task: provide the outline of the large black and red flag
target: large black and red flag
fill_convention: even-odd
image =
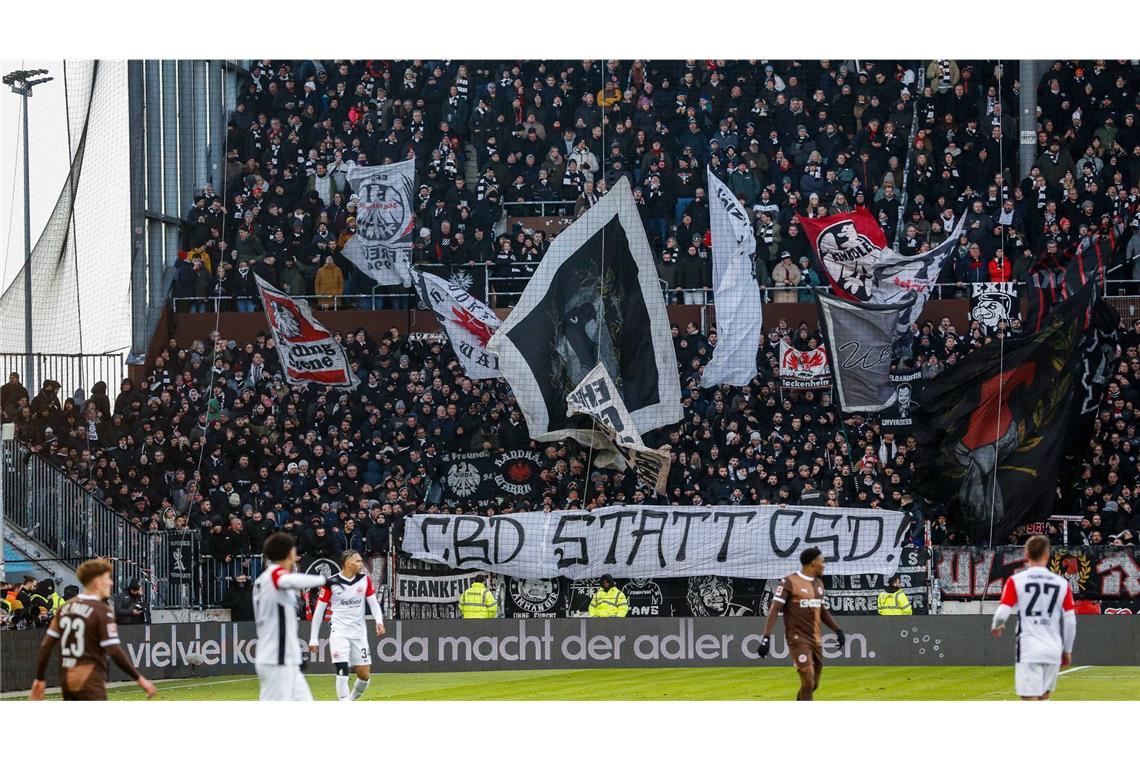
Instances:
[[[1112,247],[1108,239],[1098,239],[1082,244],[1066,265],[1054,261],[1035,268],[1030,272],[1024,326],[1027,332],[1034,332],[1040,329],[1051,309],[1072,296],[1090,280],[1096,283],[1098,293],[1103,289],[1107,271],[1112,255]],[[1086,316],[1086,324],[1091,320],[1092,314],[1090,310]]]
[[[884,232],[870,212],[861,206],[856,211],[816,218],[796,217],[816,255],[835,295],[847,301],[871,302],[875,293],[875,269],[889,249]]]
[[[914,431],[918,444],[915,488],[927,498],[947,504],[970,530],[973,541],[1004,541],[1009,532],[1028,521],[1051,514],[1062,456],[1078,412],[1075,396],[1081,383],[1079,369],[1083,355],[1084,315],[1091,302],[1094,285],[1090,282],[1048,314],[1040,330],[1025,337],[988,343],[926,384],[914,414]]]

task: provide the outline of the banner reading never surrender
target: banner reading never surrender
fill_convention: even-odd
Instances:
[[[522,578],[592,578],[607,573],[622,577],[670,577],[714,575],[748,578],[779,578],[799,569],[798,554],[808,547],[819,547],[828,563],[827,574],[894,573],[898,565],[907,516],[883,510],[816,508],[783,505],[754,507],[716,506],[702,508],[610,507],[589,511],[555,511],[481,517],[468,515],[413,515],[407,520],[402,549],[416,558],[459,568],[480,569]]]

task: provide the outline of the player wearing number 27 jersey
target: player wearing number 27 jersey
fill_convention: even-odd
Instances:
[[[1016,646],[1015,691],[1022,699],[1045,700],[1055,688],[1060,666],[1070,664],[1076,629],[1075,606],[1070,588],[1065,579],[1045,568],[1049,555],[1049,542],[1045,536],[1032,536],[1026,544],[1027,567],[1006,580],[998,609],[993,617],[992,628],[995,636],[1000,636],[1006,622],[1015,610],[1019,615]]]

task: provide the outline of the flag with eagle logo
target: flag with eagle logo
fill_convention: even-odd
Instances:
[[[875,271],[890,250],[884,232],[870,212],[863,206],[853,212],[814,218],[796,217],[817,257],[835,295],[847,301],[870,302],[874,300],[876,281]]]
[[[285,372],[285,380],[292,385],[303,385],[310,382],[336,387],[354,388],[361,380],[352,372],[345,349],[327,329],[313,318],[309,305],[305,301],[292,298],[255,275],[256,281],[269,325],[272,331],[279,357]]]
[[[408,160],[403,162],[378,166],[353,166],[346,175],[356,197],[357,209],[356,213],[357,233],[344,245],[343,255],[365,274],[381,285],[412,285],[409,260],[412,247],[415,216],[413,197],[414,175],[414,160]]]
[[[412,269],[414,282],[420,299],[434,311],[447,334],[454,350],[468,377],[474,380],[502,377],[497,356],[487,348],[488,342],[501,325],[501,321],[489,306],[447,280],[417,269]]]

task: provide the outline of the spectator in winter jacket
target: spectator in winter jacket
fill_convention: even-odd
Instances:
[[[336,264],[331,255],[326,257],[323,265],[317,270],[315,284],[315,292],[320,298],[317,304],[321,310],[335,308],[336,298],[342,295],[344,291],[344,276],[342,271]]]
[[[1004,256],[1002,249],[998,248],[993,259],[990,260],[987,265],[988,278],[990,282],[1004,283],[1012,281],[1012,265]]]
[[[780,254],[780,259],[772,271],[772,279],[775,290],[773,300],[777,303],[796,303],[798,299],[796,287],[803,281],[803,275],[800,268],[794,263],[790,252],[785,251]]]
[[[982,258],[980,245],[976,243],[970,243],[968,250],[967,257],[959,261],[956,268],[957,287],[965,294],[966,285],[972,283],[980,283],[989,281],[989,271],[986,263]]]

